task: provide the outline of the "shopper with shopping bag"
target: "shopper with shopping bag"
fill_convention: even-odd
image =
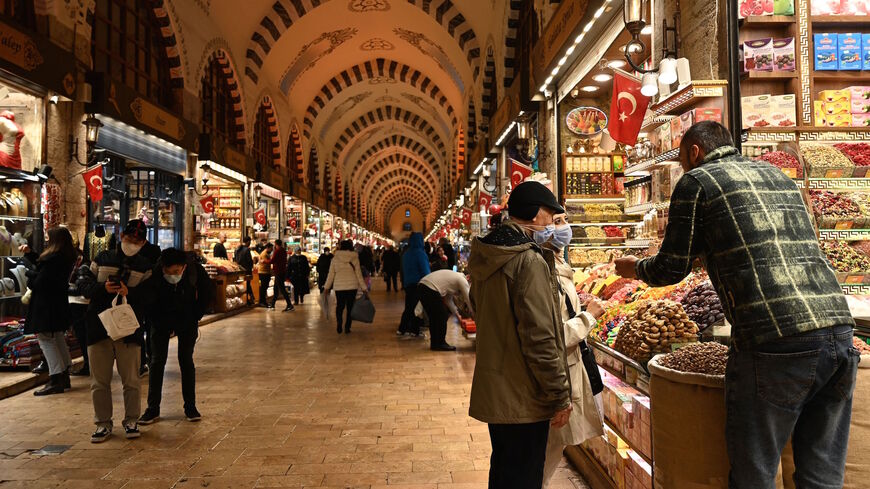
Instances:
[[[331,290],[336,290],[336,309],[337,333],[341,335],[343,326],[345,335],[351,333],[352,314],[357,292],[366,290],[366,284],[362,276],[358,255],[353,249],[353,241],[345,240],[340,243],[339,248],[332,261],[324,288],[324,292],[328,295]],[[347,315],[344,324],[342,323],[343,313],[346,309]]]
[[[455,303],[457,299],[462,305],[471,308],[469,296],[469,283],[463,274],[450,270],[443,269],[434,271],[423,278],[418,285],[418,295],[430,323],[430,349],[434,351],[456,351],[455,347],[446,342],[446,335],[447,323],[451,315],[460,318],[459,312]]]
[[[90,300],[86,317],[89,360],[90,364],[92,400],[94,408],[96,429],[91,438],[92,443],[104,442],[113,431],[111,383],[115,364],[120,375],[123,387],[124,409],[123,428],[128,439],[139,438],[138,420],[140,414],[140,352],[143,342],[143,334],[141,326],[131,334],[115,339],[111,338],[100,318],[101,313],[113,307],[118,296],[123,297],[133,310],[139,321],[144,317],[146,303],[141,296],[140,285],[150,277],[154,263],[140,253],[147,241],[147,227],[142,220],[136,219],[128,222],[123,231],[117,248],[101,252],[91,263],[91,273],[83,276],[77,285],[82,294]]]

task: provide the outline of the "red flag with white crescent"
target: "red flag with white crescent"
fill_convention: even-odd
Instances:
[[[207,214],[213,214],[215,210],[215,199],[213,195],[209,194],[203,198],[199,201],[204,213]]]
[[[488,209],[492,202],[493,196],[485,191],[481,190],[479,193],[479,200],[478,204],[480,209]]]
[[[466,227],[470,227],[472,218],[472,212],[470,209],[464,208],[462,210],[462,224],[466,226]]]
[[[101,201],[103,198],[103,188],[102,165],[99,164],[82,174],[89,195],[92,201]]]
[[[288,222],[290,228],[294,230],[298,229],[298,222],[297,218],[293,217],[295,218],[291,218]],[[329,234],[332,234],[332,232],[330,229]]]
[[[266,225],[266,217],[265,208],[261,207],[255,211],[254,214],[254,218],[256,222],[262,226]]]
[[[511,183],[512,187],[515,187],[527,179],[532,173],[532,168],[518,161],[513,159],[509,159],[511,166]]]
[[[457,230],[460,226],[460,220],[458,216],[456,217],[454,217],[451,222],[451,228],[457,228]]]
[[[641,94],[641,82],[635,78],[616,70],[613,80],[613,94],[608,129],[611,137],[616,141],[628,145],[635,145],[651,98]]]

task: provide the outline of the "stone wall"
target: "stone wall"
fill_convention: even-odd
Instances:
[[[86,230],[86,197],[84,181],[78,173],[85,168],[70,159],[70,136],[83,142],[79,146],[78,159],[84,163],[86,155],[84,127],[81,123],[84,116],[84,103],[61,102],[57,104],[48,104],[46,110],[46,162],[53,167],[53,178],[61,185],[63,194],[63,222],[78,239],[83,240]]]

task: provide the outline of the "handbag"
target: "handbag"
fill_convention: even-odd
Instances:
[[[594,395],[601,393],[604,389],[603,381],[593,351],[590,349],[585,340],[582,340],[579,345],[581,356],[581,360],[590,382],[591,389]],[[565,293],[565,300],[569,315],[572,318],[576,317],[576,313],[570,300],[569,296]]]
[[[112,307],[101,312],[98,316],[111,340],[116,341],[131,335],[138,329],[140,325],[133,309],[127,302],[126,298],[118,295],[112,300]],[[119,296],[120,298],[120,304],[118,301]]]
[[[351,320],[366,323],[372,323],[374,320],[375,312],[375,308],[368,294],[364,293],[361,297],[356,300],[351,311]]]

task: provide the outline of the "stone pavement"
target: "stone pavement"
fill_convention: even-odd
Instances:
[[[116,489],[304,487],[419,489],[469,489],[486,487],[490,447],[486,426],[467,416],[469,392],[475,357],[473,343],[463,338],[452,324],[447,340],[460,348],[456,353],[430,353],[427,340],[399,339],[394,334],[402,306],[402,294],[388,294],[377,280],[378,291],[373,294],[378,311],[375,325],[356,324],[351,335],[336,335],[333,319],[323,319],[314,295],[294,312],[255,310],[203,327],[196,351],[198,406],[204,420],[192,424],[183,419],[179,374],[172,343],[166,375],[160,422],[142,428],[142,438],[130,441],[116,434],[104,444],[91,444],[88,438],[94,427],[87,379],[73,377],[73,389],[63,395],[35,398],[31,391],[0,401],[0,488]],[[579,489],[587,487],[564,461],[550,489]],[[38,455],[32,452],[48,445],[69,446],[61,455]],[[120,382],[116,375],[114,387],[117,429],[122,408]],[[144,411],[148,380],[144,377],[142,394]]]

